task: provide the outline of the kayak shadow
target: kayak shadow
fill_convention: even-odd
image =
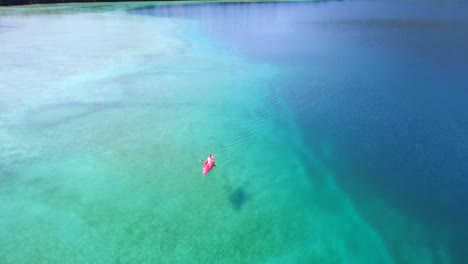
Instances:
[[[232,207],[237,211],[241,211],[242,208],[248,200],[249,198],[247,194],[243,188],[241,187],[237,187],[229,196],[229,202],[230,202]]]
[[[248,193],[249,179],[245,182],[240,182],[236,179],[234,179],[228,174],[223,174],[221,178],[222,178],[223,186],[227,194],[227,198],[231,206],[235,211],[240,212],[246,204],[253,197]]]

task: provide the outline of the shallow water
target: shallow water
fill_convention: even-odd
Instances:
[[[5,9],[0,14],[0,200],[0,263],[87,263],[144,263],[267,263],[466,263],[468,205],[467,207],[468,112],[465,108],[467,80],[464,73],[468,62],[468,22],[465,3],[346,2],[316,3],[220,4],[160,5],[144,3],[98,4]],[[218,166],[204,178],[199,161],[210,153],[216,156]]]

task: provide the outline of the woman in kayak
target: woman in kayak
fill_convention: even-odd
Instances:
[[[214,162],[214,158],[211,153],[210,155],[209,153],[209,155],[206,161],[209,165],[210,164]],[[201,160],[199,161],[203,163],[205,161]],[[214,163],[213,166],[216,166]]]
[[[215,166],[214,162],[214,158],[210,153],[207,159],[208,165],[213,164],[213,166]]]

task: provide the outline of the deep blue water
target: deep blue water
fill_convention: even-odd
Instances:
[[[270,85],[280,89],[290,105],[307,143],[319,153],[322,142],[331,142],[335,158],[330,161],[340,186],[351,195],[357,208],[385,239],[396,260],[403,260],[397,250],[393,250],[392,243],[399,243],[385,228],[386,222],[380,218],[383,209],[369,205],[373,199],[382,199],[420,225],[428,239],[436,241],[441,238],[440,229],[451,229],[449,254],[455,264],[468,261],[468,254],[464,251],[468,246],[468,123],[468,5],[462,2],[340,1],[315,3],[231,3],[166,6],[133,9],[131,13],[199,20],[205,33],[222,42],[225,49],[242,55],[251,56],[289,70]],[[325,160],[328,154],[323,150],[322,154]]]

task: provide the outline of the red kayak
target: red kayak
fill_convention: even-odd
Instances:
[[[205,175],[209,173],[215,165],[215,157],[210,155],[208,159],[205,162],[203,168],[203,175]]]

